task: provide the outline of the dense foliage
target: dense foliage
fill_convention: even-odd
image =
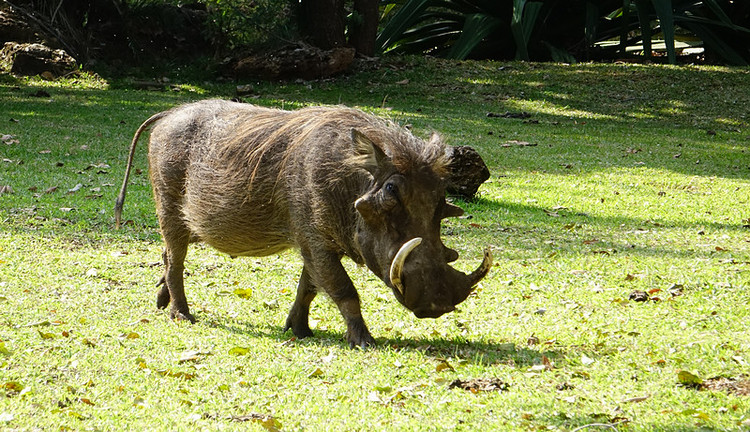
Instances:
[[[280,0],[202,0],[187,4],[176,0],[118,0],[105,2],[93,0],[67,0],[63,2],[51,0],[12,0],[7,2],[23,19],[37,28],[43,41],[63,48],[80,63],[85,64],[98,60],[111,62],[115,60],[124,61],[156,59],[160,61],[201,56],[219,56],[234,49],[248,47],[261,47],[295,38],[294,3]]]
[[[119,0],[108,2],[89,0],[11,0],[8,4],[17,5],[82,64],[94,59],[165,59],[198,55],[220,57],[236,49],[256,49],[303,39],[324,49],[350,43],[361,53],[368,55],[384,52],[428,54],[455,59],[478,58],[573,62],[577,60],[605,60],[636,56],[647,60],[659,55],[674,64],[680,55],[694,55],[689,59],[746,66],[750,61],[750,2],[731,0],[383,0],[380,4],[381,21],[377,41],[373,40],[378,21],[376,0],[305,0],[297,2],[282,0],[201,0],[188,4],[174,0]]]
[[[661,43],[670,63],[675,63],[679,49],[702,44],[709,59],[745,66],[750,58],[750,3],[730,0],[574,0],[570,1],[554,0],[389,0],[384,10],[391,15],[377,40],[382,50],[415,53],[430,53],[451,58],[481,58],[566,61],[620,57],[636,52],[651,58],[657,41]]]

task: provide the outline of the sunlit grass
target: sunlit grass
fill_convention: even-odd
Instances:
[[[456,200],[467,216],[444,221],[443,240],[462,254],[455,267],[468,272],[480,261],[484,245],[492,246],[496,262],[489,276],[455,312],[435,320],[417,320],[370,271],[343,260],[362,299],[364,317],[379,346],[368,351],[350,350],[343,339],[344,325],[334,304],[320,295],[310,312],[315,338],[298,341],[281,332],[302,264],[294,250],[268,258],[232,259],[200,244],[191,246],[186,263],[186,293],[199,323],[174,322],[155,306],[156,283],[161,275],[161,244],[148,182],[144,141],[138,151],[124,212],[131,223],[115,232],[112,211],[133,131],[151,114],[183,102],[209,97],[234,97],[234,84],[181,80],[178,73],[162,91],[133,90],[133,79],[84,77],[79,82],[0,78],[0,134],[14,137],[0,144],[0,186],[11,185],[13,192],[0,195],[0,405],[0,429],[35,430],[572,430],[594,424],[610,424],[618,430],[744,430],[750,418],[749,397],[681,386],[677,372],[690,371],[703,379],[750,377],[750,155],[750,85],[748,69],[627,65],[550,65],[521,63],[449,62],[431,59],[389,59],[393,66],[317,82],[257,84],[248,102],[288,109],[319,103],[353,105],[411,126],[420,137],[439,131],[450,144],[475,146],[493,174],[474,201]],[[507,383],[506,391],[472,392],[449,387],[453,381],[482,378]],[[527,111],[527,119],[486,116]],[[630,300],[635,290],[647,293],[648,302]],[[42,88],[49,96],[34,96]]]

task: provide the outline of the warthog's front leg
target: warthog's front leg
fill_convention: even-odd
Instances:
[[[305,266],[302,271],[297,290],[296,298],[287,318],[284,331],[291,329],[296,337],[303,338],[314,335],[309,326],[309,311],[310,305],[317,293],[315,286],[312,283],[307,267]]]
[[[311,260],[305,259],[305,266],[309,268],[310,274],[315,286],[322,288],[331,298],[337,306],[347,325],[346,338],[351,347],[360,347],[364,348],[376,344],[361,315],[360,300],[357,292],[352,282],[341,263],[339,257],[333,254],[324,253],[324,256],[316,256]]]
[[[343,298],[337,298],[331,295],[337,305],[341,313],[344,317],[347,325],[346,338],[351,348],[358,347],[365,348],[375,345],[375,340],[371,335],[361,315],[360,303],[359,299],[354,290],[352,284],[352,289],[354,296],[347,296]]]

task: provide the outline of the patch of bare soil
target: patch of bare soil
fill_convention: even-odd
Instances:
[[[482,391],[483,392],[498,391],[506,391],[509,389],[510,385],[496,378],[476,378],[474,379],[464,380],[458,379],[454,380],[449,386],[449,388],[458,388],[475,393]]]

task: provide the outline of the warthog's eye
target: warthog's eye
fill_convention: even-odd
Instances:
[[[385,186],[385,190],[394,195],[398,195],[398,188],[396,184],[388,182]]]

